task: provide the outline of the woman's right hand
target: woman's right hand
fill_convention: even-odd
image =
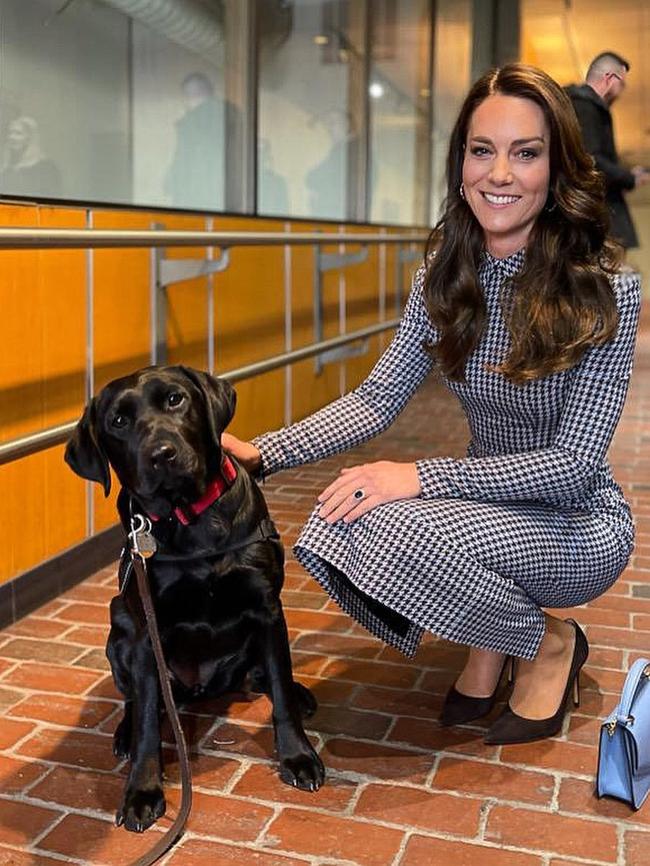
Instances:
[[[258,472],[261,466],[261,455],[259,449],[251,443],[241,440],[229,433],[224,432],[221,437],[221,444],[224,451],[234,457],[249,473],[254,474]]]

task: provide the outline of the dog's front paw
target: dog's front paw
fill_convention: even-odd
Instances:
[[[325,774],[324,765],[314,750],[310,748],[308,752],[291,757],[282,758],[280,762],[280,778],[283,782],[303,790],[314,792],[318,790],[324,782]]]
[[[125,829],[135,832],[142,832],[152,826],[156,820],[164,815],[166,808],[165,800],[162,788],[156,787],[150,790],[126,790],[123,803],[116,815],[116,823],[117,827],[124,825]]]

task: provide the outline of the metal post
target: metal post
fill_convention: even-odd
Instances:
[[[314,342],[319,344],[323,339],[323,319],[322,296],[322,280],[321,251],[320,245],[314,245],[313,250],[314,254],[313,271],[313,295],[312,299],[313,313],[313,326]],[[318,357],[316,357],[315,364],[315,372],[317,376],[322,372],[322,366]]]
[[[208,370],[210,374],[213,374],[215,369],[215,320],[214,297],[214,282],[213,273],[209,272],[207,278],[207,342]],[[214,247],[207,247],[207,259],[209,263],[214,259]],[[213,218],[209,216],[206,220],[206,231],[213,231]]]
[[[85,392],[84,397],[87,405],[94,396],[94,249],[87,249],[85,255],[86,273],[86,341]],[[86,480],[85,489],[85,500],[86,536],[91,538],[95,531],[94,508],[94,483]],[[92,210],[86,210],[86,228],[93,229],[93,214]]]
[[[368,257],[368,246],[362,242],[363,235],[358,235],[351,242],[361,244],[361,250],[349,254],[341,251],[345,248],[338,235],[332,235],[332,243],[339,241],[337,253],[323,253],[318,245],[314,245],[313,303],[314,341],[319,342],[323,340],[324,324],[322,289],[322,274],[328,271],[335,270],[340,271],[347,266],[365,262]],[[320,375],[325,364],[367,352],[367,341],[359,347],[349,347],[328,351],[315,357],[315,374]],[[344,277],[341,273],[339,283],[339,329],[341,333],[345,333],[345,288]]]
[[[225,190],[225,210],[243,213],[254,213],[256,200],[256,164],[257,64],[255,21],[255,0],[225,0],[225,97],[226,101]]]
[[[168,356],[167,334],[168,299],[166,287],[162,281],[161,275],[162,261],[164,257],[164,248],[155,248],[152,250],[151,265],[150,302],[151,320],[151,356],[152,364],[166,365]],[[164,225],[159,223],[153,223],[152,228],[158,230],[164,229]]]

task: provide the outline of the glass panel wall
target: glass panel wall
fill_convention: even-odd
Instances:
[[[223,209],[224,167],[224,67],[223,12],[220,0],[179,0],[151,3],[134,0],[83,0],[67,5],[58,0],[2,0],[0,7],[1,58],[0,97],[0,196],[20,196],[213,210]]]
[[[105,4],[79,4],[57,15],[62,4],[56,0],[2,0],[0,7],[2,73],[0,77],[0,138],[1,156],[0,191],[3,196],[22,196],[128,200],[131,174],[129,131],[129,20]]]
[[[472,0],[255,0],[0,0],[0,196],[219,212],[242,211],[268,216],[400,225],[428,224],[431,202],[438,202],[441,161],[451,117],[468,84]],[[430,122],[433,67],[434,125]],[[435,135],[433,164],[431,160],[431,129]],[[436,9],[435,39],[431,17]]]
[[[442,211],[442,203],[446,194],[446,162],[449,139],[460,108],[471,84],[472,32],[472,0],[437,0],[434,46],[432,158],[431,204],[430,209],[432,224],[440,218]]]
[[[374,222],[409,224],[426,224],[428,213],[429,149],[431,90],[431,28],[429,0],[384,0],[371,5],[371,63],[369,83],[370,109],[370,219]]]
[[[358,119],[353,114],[350,104],[350,89],[355,67],[364,65],[363,39],[354,38],[359,9],[365,7],[363,0],[295,0],[291,19],[284,34],[278,39],[269,39],[260,21],[258,121],[258,211],[265,215],[287,215],[342,220],[350,216],[349,191],[354,185],[351,169],[353,150],[359,139]]]
[[[211,38],[203,40],[198,33],[195,45],[191,38],[170,39],[167,34],[174,31],[169,22],[164,26],[150,26],[145,20],[131,20],[131,71],[133,179],[132,197],[135,202],[164,204],[179,208],[220,211],[225,205],[225,122],[223,17],[218,3],[212,3],[213,17],[201,15],[195,26],[205,18],[211,29]],[[177,7],[178,16],[190,16],[196,13],[197,6],[180,3]]]

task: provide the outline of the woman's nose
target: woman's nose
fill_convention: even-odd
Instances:
[[[492,165],[489,175],[489,179],[496,184],[504,184],[512,182],[512,174],[507,157],[503,156],[504,157],[497,156]]]

